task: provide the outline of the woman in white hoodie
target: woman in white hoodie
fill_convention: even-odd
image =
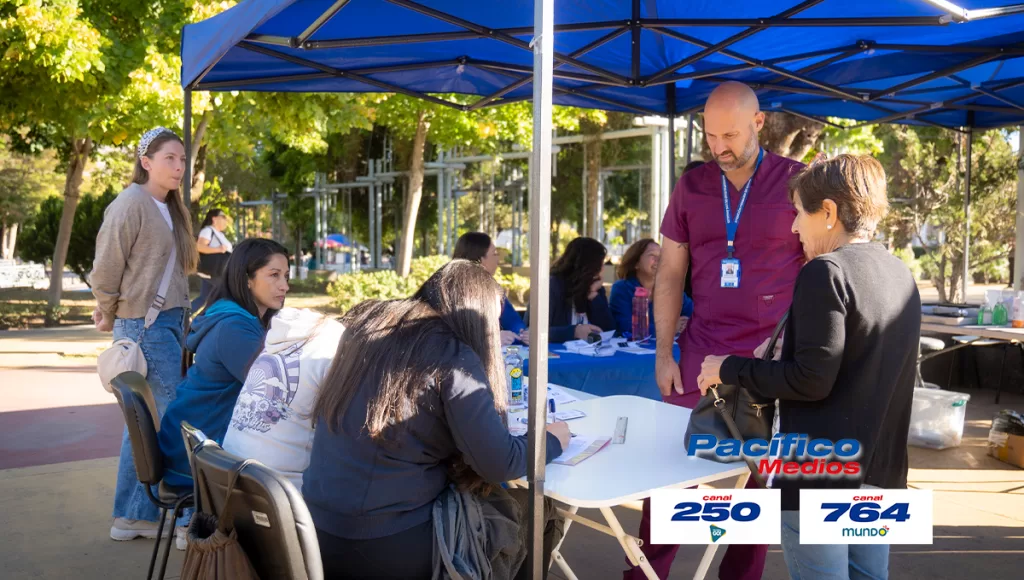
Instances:
[[[251,366],[236,403],[223,445],[224,449],[243,458],[252,458],[282,473],[301,491],[302,475],[309,463],[314,431],[310,416],[313,403],[337,351],[344,327],[340,322],[311,310],[284,308],[272,319],[263,350]]]

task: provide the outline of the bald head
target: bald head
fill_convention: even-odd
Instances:
[[[760,112],[757,96],[748,86],[738,82],[727,82],[718,86],[710,95],[704,108],[704,129],[709,146],[716,162],[727,172],[743,167],[749,163],[757,153],[758,147],[757,135],[764,122],[764,114]]]

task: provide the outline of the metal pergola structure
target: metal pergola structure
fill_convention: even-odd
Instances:
[[[732,79],[754,85],[765,108],[825,121],[827,117],[845,117],[869,123],[900,122],[955,128],[998,127],[1021,122],[1024,79],[1024,4],[998,5],[969,10],[944,0],[840,2],[836,0],[764,0],[737,6],[711,2],[692,7],[666,0],[609,0],[597,19],[584,0],[560,0],[556,26],[555,0],[511,0],[498,6],[458,0],[249,0],[222,14],[185,28],[182,45],[186,148],[190,152],[192,90],[267,90],[400,93],[465,111],[532,99],[534,116],[531,172],[531,340],[530,377],[534,384],[547,385],[548,291],[552,116],[553,103],[664,116],[697,112],[714,83]],[[541,579],[546,408],[540,389],[529,390],[530,575]],[[437,95],[455,93],[480,96],[475,102],[462,102]],[[675,130],[668,131],[668,149],[674,151]],[[799,27],[799,37],[784,32]],[[711,562],[701,562],[700,576]]]

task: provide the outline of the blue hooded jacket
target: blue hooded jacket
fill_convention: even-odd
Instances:
[[[209,438],[222,443],[249,366],[261,350],[266,332],[259,319],[232,300],[222,299],[212,305],[194,321],[186,341],[189,350],[195,353],[195,359],[184,380],[177,386],[175,398],[168,406],[161,422],[159,441],[164,460],[164,483],[174,487],[187,487],[193,485],[191,471],[180,430],[181,421],[186,421],[203,431]]]

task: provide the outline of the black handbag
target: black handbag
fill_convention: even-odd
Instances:
[[[743,441],[750,439],[761,439],[766,440],[771,439],[775,408],[774,400],[761,397],[736,385],[719,385],[710,387],[708,395],[701,398],[691,413],[689,423],[683,439],[688,448],[691,434],[707,434],[715,436],[718,440],[727,439],[737,439]],[[776,325],[763,356],[764,360],[772,360],[778,339],[786,324],[789,315],[788,311]],[[746,460],[753,476],[761,488],[766,486],[753,460],[748,458]],[[715,456],[709,455],[707,459],[715,460]]]
[[[219,278],[223,273],[231,253],[227,253],[211,254],[200,254],[197,268],[198,272],[206,275],[213,279]]]

